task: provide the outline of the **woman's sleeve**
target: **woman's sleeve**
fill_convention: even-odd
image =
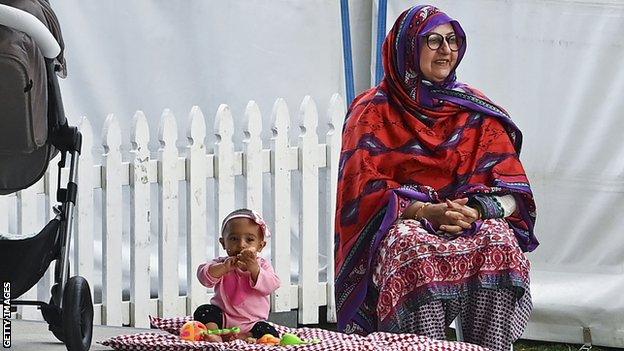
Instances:
[[[401,218],[403,214],[413,203],[417,201],[401,195],[397,195],[398,201],[398,207],[397,211],[398,217],[396,218]]]
[[[277,289],[280,285],[280,279],[275,273],[271,265],[268,261],[263,259],[259,259],[260,271],[255,285],[252,284],[252,287],[260,292],[264,295],[268,295]]]
[[[515,196],[507,194],[509,195],[499,196],[494,196],[495,200],[496,199],[503,209],[505,219],[507,217],[508,217],[515,212],[517,207]]]
[[[197,277],[202,285],[207,286],[205,287],[211,288],[215,286],[222,278],[215,278],[209,274],[209,268],[215,264],[220,263],[214,260],[209,262],[199,265],[197,272]]]
[[[513,214],[516,210],[517,206],[516,201],[514,196],[509,194],[501,196],[493,195],[480,194],[471,197],[469,201],[468,205],[478,210],[482,219],[499,218],[506,218]]]

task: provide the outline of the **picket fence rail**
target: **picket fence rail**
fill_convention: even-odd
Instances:
[[[110,114],[105,121],[101,137],[104,152],[101,164],[96,164],[90,151],[95,149],[93,132],[89,119],[83,118],[79,126],[83,136],[83,149],[78,168],[78,192],[71,262],[72,274],[84,275],[94,288],[94,250],[102,250],[102,302],[95,305],[94,323],[119,326],[149,327],[148,315],[175,316],[190,314],[198,305],[209,302],[212,292],[201,285],[195,277],[195,268],[209,258],[223,253],[218,244],[220,220],[235,207],[236,175],[244,178],[244,204],[249,208],[262,209],[264,195],[270,190],[274,218],[269,224],[274,236],[270,239],[272,264],[283,284],[271,297],[272,312],[298,310],[298,321],[303,324],[318,323],[319,306],[327,306],[327,321],[335,321],[333,261],[333,233],[338,162],[341,143],[341,128],[345,114],[344,100],[336,93],[330,101],[326,117],[329,132],[325,136],[325,143],[319,143],[317,132],[319,114],[312,97],[305,97],[298,111],[299,136],[297,146],[289,143],[290,116],[288,107],[282,98],[273,105],[270,148],[264,150],[261,136],[263,119],[256,103],[251,100],[245,110],[242,150],[235,150],[233,117],[228,105],[220,105],[214,120],[214,153],[207,153],[204,141],[207,133],[204,115],[198,107],[193,107],[188,117],[184,156],[179,155],[177,120],[168,108],[162,113],[158,135],[159,147],[157,159],[151,159],[149,149],[149,124],[142,111],[136,111],[130,133],[130,160],[124,161],[122,155],[122,131],[117,116]],[[45,177],[35,185],[12,195],[0,196],[0,231],[14,229],[19,233],[38,232],[45,224],[37,214],[42,200],[46,207],[45,220],[53,218],[52,210],[58,178],[56,165],[52,162]],[[291,284],[291,191],[300,195],[298,240],[299,254],[298,283]],[[158,221],[158,298],[150,298],[150,221]],[[122,300],[122,228],[129,225],[130,241],[130,300]],[[186,242],[186,295],[180,297],[178,278],[178,237],[185,234]],[[51,268],[41,281],[21,298],[28,299],[50,300]],[[319,282],[319,235],[323,235],[327,261],[327,282]],[[38,311],[26,306],[20,308],[18,318],[42,319]],[[130,191],[129,214],[124,215],[122,189],[125,185]],[[94,247],[93,228],[101,223],[101,248]],[[186,204],[180,204],[179,181],[185,181]],[[150,187],[154,182],[159,186],[157,199],[151,198]],[[214,192],[214,208],[206,206],[209,190]],[[291,174],[298,171],[299,182],[291,190]],[[271,188],[262,185],[264,174],[270,174]],[[158,204],[158,219],[151,214],[153,200]],[[181,219],[186,222],[186,233],[179,233]],[[185,218],[179,218],[180,206],[185,206]],[[212,241],[213,252],[206,252],[208,241]],[[214,189],[207,188],[210,177],[214,179]],[[324,168],[324,179],[319,180],[319,170]],[[93,202],[101,197],[101,207]],[[219,219],[207,223],[207,217]],[[94,197],[99,188],[102,196]],[[131,223],[124,223],[123,218],[129,218]],[[319,218],[326,219],[319,226]],[[94,213],[99,206],[101,213]]]

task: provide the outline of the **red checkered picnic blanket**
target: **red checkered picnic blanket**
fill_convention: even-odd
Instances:
[[[311,345],[293,346],[272,346],[256,344],[249,344],[241,340],[218,343],[213,343],[201,341],[193,342],[183,340],[178,337],[179,330],[184,323],[192,319],[191,316],[176,318],[162,318],[150,317],[152,326],[169,333],[157,333],[151,332],[116,336],[98,343],[116,350],[141,351],[190,351],[194,350],[211,351],[275,351],[282,350],[311,351],[412,351],[430,350],[467,351],[482,351],[486,349],[476,345],[465,343],[435,340],[430,338],[413,334],[396,334],[380,332],[372,333],[365,337],[349,334],[334,332],[317,328],[290,328],[274,324],[279,333],[293,333],[304,339],[321,339],[320,343]]]

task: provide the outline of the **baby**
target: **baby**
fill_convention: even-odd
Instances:
[[[266,322],[270,309],[269,295],[280,286],[280,281],[269,262],[258,255],[265,246],[270,233],[263,219],[256,212],[246,209],[239,209],[229,214],[223,221],[221,228],[221,237],[219,241],[227,253],[227,257],[220,257],[199,266],[197,272],[197,276],[202,285],[210,288],[214,287],[215,295],[211,300],[211,304],[200,305],[194,313],[194,320],[199,321],[205,324],[213,322],[220,328],[240,327],[243,333],[251,333],[254,338],[259,338],[266,334],[271,334],[276,337],[280,337],[275,328]]]

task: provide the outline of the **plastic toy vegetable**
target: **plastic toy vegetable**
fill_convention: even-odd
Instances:
[[[207,329],[202,333],[209,334],[221,335],[226,334],[236,334],[241,332],[241,331],[240,327],[231,327],[233,328],[215,329]]]
[[[258,344],[271,345],[279,345],[280,343],[280,338],[278,338],[270,334],[266,334],[264,335],[256,341]]]
[[[319,343],[320,341],[319,339],[305,340],[303,340],[296,335],[288,333],[284,333],[280,341],[280,345],[282,346],[303,345],[307,345]]]
[[[203,340],[203,335],[207,330],[206,326],[202,323],[197,321],[189,321],[184,324],[180,330],[180,338],[184,340],[191,341],[198,341]]]
[[[208,329],[202,333],[204,337],[203,339],[204,341],[215,342],[221,342],[221,341],[225,342],[234,340],[239,338],[241,330],[239,327],[231,327],[233,328],[213,329]]]

